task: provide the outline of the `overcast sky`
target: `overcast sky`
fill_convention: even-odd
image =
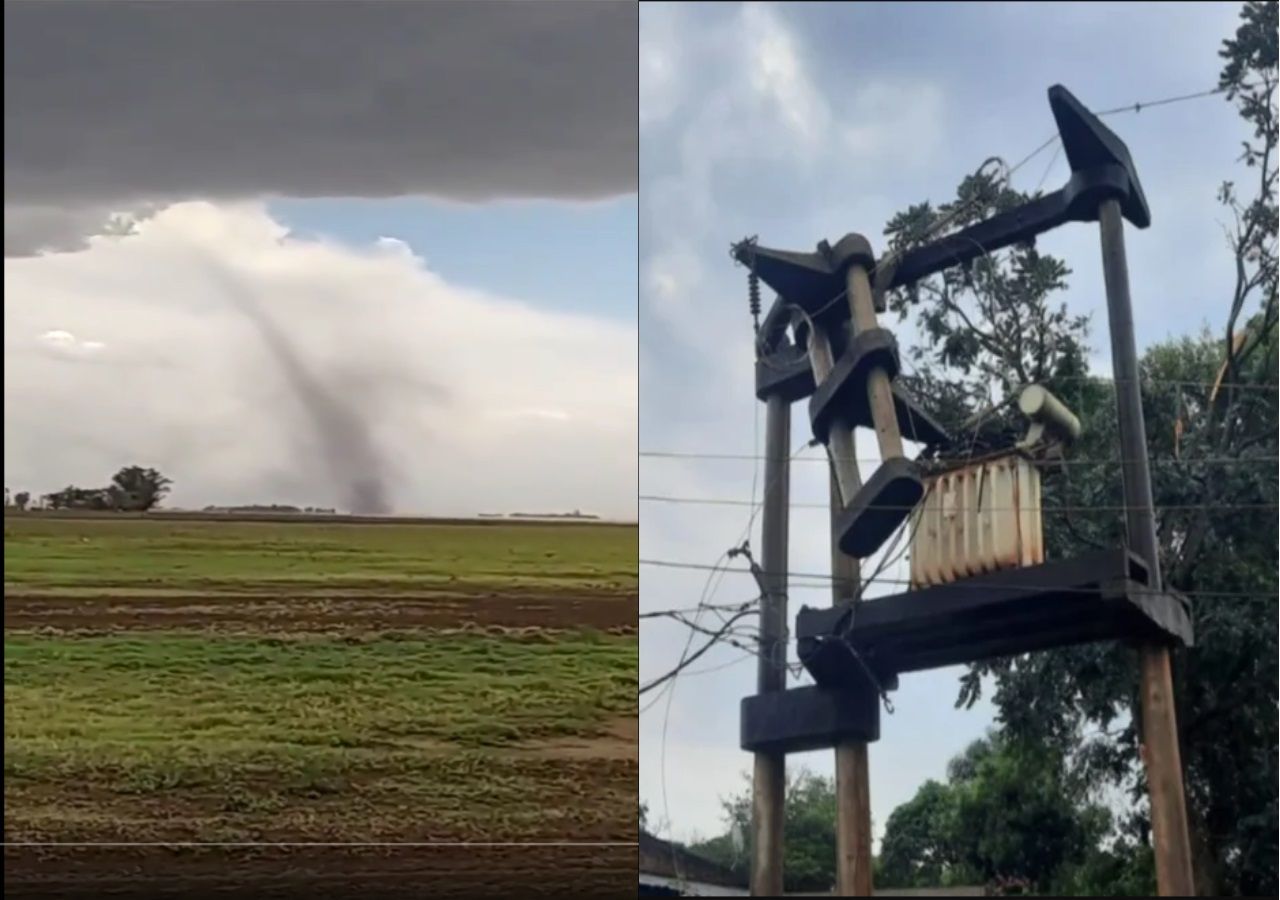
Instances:
[[[628,3],[250,3],[189,5],[5,3],[5,483],[15,490],[102,483],[121,464],[155,465],[175,479],[174,504],[267,501],[349,506],[373,478],[395,511],[447,514],[576,507],[619,518],[636,515],[636,431],[645,450],[752,454],[756,418],[744,273],[728,260],[728,243],[754,233],[767,245],[809,250],[817,240],[861,230],[879,250],[882,223],[911,202],[949,199],[958,181],[994,152],[1014,162],[1054,131],[1044,91],[1059,81],[1096,109],[1202,90],[1217,83],[1219,42],[1235,28],[1235,4],[643,4],[640,14],[638,200],[636,8]],[[1243,131],[1227,103],[1212,97],[1109,119],[1133,152],[1153,211],[1152,228],[1128,234],[1139,344],[1217,323],[1229,268],[1213,194],[1233,173]],[[688,680],[642,719],[641,794],[681,837],[718,830],[720,797],[740,788],[750,759],[737,748],[738,701],[755,683],[751,658]],[[955,671],[906,677],[871,755],[876,826],[990,722],[990,706],[954,711]],[[641,556],[709,565],[744,533],[745,509],[642,503]],[[650,460],[642,462],[639,489],[655,495],[749,499],[752,463]],[[1107,361],[1096,229],[1075,224],[1040,241],[1072,266],[1070,308],[1095,314],[1097,365]],[[643,608],[694,606],[705,580],[699,573],[643,568]],[[792,568],[821,573],[828,565],[825,515],[797,509],[792,518]],[[666,670],[685,638],[673,627],[644,626],[641,678]],[[1059,186],[1067,164],[1049,151],[1015,175],[1015,187]],[[825,502],[825,467],[797,462],[793,500]],[[729,575],[715,601],[749,600],[751,583]],[[114,213],[136,223],[126,238],[102,234]],[[793,587],[793,602],[827,603],[826,591]],[[735,661],[728,648],[703,658],[706,669]],[[830,772],[830,752],[795,761]],[[801,407],[796,410],[793,447],[806,437]],[[639,276],[639,348],[633,309]]]
[[[578,508],[614,518],[635,518],[636,366],[636,8],[628,3],[29,3],[5,3],[5,484],[40,494],[69,483],[100,485],[122,464],[155,465],[175,480],[172,504],[279,502],[442,514]],[[102,235],[114,214],[133,222],[131,237]]]
[[[646,2],[640,12],[640,429],[642,450],[734,454],[758,452],[745,272],[728,258],[729,243],[754,233],[764,245],[802,250],[850,231],[863,232],[880,251],[885,220],[914,202],[950,200],[961,179],[994,153],[1014,164],[1056,131],[1045,91],[1060,82],[1095,110],[1213,88],[1219,72],[1218,46],[1236,28],[1237,4],[889,3],[683,6]],[[1152,210],[1152,228],[1127,234],[1139,346],[1224,321],[1224,299],[1234,271],[1218,224],[1217,185],[1235,174],[1244,129],[1226,100],[1216,96],[1112,117],[1106,121],[1130,146]],[[738,749],[738,700],[755,689],[755,660],[730,647],[701,658],[695,669],[723,669],[680,680],[668,713],[665,699],[641,717],[641,796],[678,837],[716,834],[722,826],[719,798],[742,789],[751,758]],[[956,711],[957,670],[905,676],[870,756],[872,811],[878,836],[890,812],[929,778],[944,778],[946,762],[992,723],[992,708],[985,701],[969,712]],[[742,536],[750,512],[743,508],[641,502],[641,557],[708,565]],[[641,494],[749,500],[753,490],[753,463],[648,458],[641,461]],[[1109,369],[1097,226],[1071,225],[1040,239],[1039,248],[1064,258],[1073,271],[1066,300],[1072,312],[1093,313],[1095,368]],[[707,574],[641,566],[641,609],[693,607]],[[795,508],[791,516],[792,571],[829,571],[826,512]],[[657,621],[642,628],[641,680],[663,673],[677,661],[686,636],[675,624]],[[1068,176],[1066,161],[1050,149],[1013,175],[1016,189],[1059,188]],[[793,464],[793,503],[826,503],[828,475],[822,462]],[[713,595],[718,604],[753,598],[752,580],[730,574]],[[791,586],[791,607],[829,604],[829,589]],[[792,763],[830,774],[831,752],[792,757]],[[792,448],[809,438],[805,407],[793,410]],[[875,441],[860,433],[859,455],[875,459]]]

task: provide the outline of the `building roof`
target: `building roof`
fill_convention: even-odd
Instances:
[[[639,880],[641,894],[693,896],[748,896],[749,892],[746,878],[737,876],[732,870],[675,844],[641,831],[639,841]],[[957,886],[948,888],[879,889],[874,891],[875,896],[896,897],[931,897],[984,896],[988,893],[983,886]],[[786,896],[831,896],[833,892],[799,892]]]
[[[642,831],[639,840],[639,866],[641,877],[648,876],[655,881],[695,882],[709,887],[734,888],[745,892],[746,882],[726,867],[698,855],[680,846],[661,839]]]

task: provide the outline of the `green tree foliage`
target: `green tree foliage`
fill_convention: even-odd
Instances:
[[[835,885],[836,840],[835,835],[836,807],[833,779],[815,775],[803,769],[788,776],[784,816],[786,840],[784,864],[784,882],[786,891],[827,891]],[[748,876],[751,853],[751,794],[749,787],[723,802],[727,829],[721,836],[694,844],[691,850],[732,870],[744,879]],[[732,836],[735,832],[743,837],[740,847]]]
[[[30,492],[22,491],[14,495],[13,502],[16,507],[21,511],[25,511],[30,501]]]
[[[113,500],[108,489],[103,488],[91,489],[82,488],[70,485],[63,489],[49,494],[44,497],[50,509],[87,509],[105,511],[113,508]]]
[[[876,883],[877,887],[939,887],[964,881],[961,858],[954,838],[954,799],[950,787],[929,779],[910,801],[899,806],[890,814],[881,848]]]
[[[1018,744],[995,732],[972,745],[950,763],[947,784],[930,781],[922,787],[913,800],[895,810],[887,824],[880,857],[880,885],[902,887],[950,886],[973,883],[1049,891],[1093,858],[1112,821],[1107,809],[1090,802],[1085,789],[1071,778],[1062,756],[1051,747]]]
[[[168,492],[172,481],[154,469],[137,466],[129,466],[118,471],[109,486],[102,488],[82,488],[71,485],[61,490],[45,495],[46,505],[51,509],[78,509],[130,511],[144,511],[154,508]]]
[[[1214,316],[1221,330],[1153,346],[1141,360],[1143,396],[1153,480],[1163,570],[1169,586],[1191,593],[1197,645],[1174,660],[1179,724],[1197,878],[1201,893],[1277,893],[1277,603],[1277,479],[1276,200],[1276,6],[1269,3],[1246,3],[1238,32],[1223,45],[1222,86],[1254,133],[1241,158],[1252,175],[1247,193],[1229,181],[1218,197],[1232,219],[1226,230],[1234,272]],[[1021,427],[1007,407],[988,408],[1026,382],[1040,381],[1065,400],[1081,418],[1086,433],[1071,455],[1082,462],[1044,480],[1044,506],[1086,508],[1088,512],[1044,514],[1049,556],[1062,558],[1124,541],[1123,519],[1110,508],[1122,504],[1113,389],[1108,381],[1088,377],[1089,322],[1050,299],[1065,283],[1066,265],[1024,245],[975,260],[971,273],[952,272],[889,298],[891,308],[921,324],[928,344],[913,354],[915,388],[970,445],[1005,439]],[[1137,848],[1150,840],[1142,806],[1145,792],[1131,712],[1138,702],[1134,653],[1121,646],[1098,644],[973,666],[962,682],[959,703],[973,704],[987,675],[993,678],[1000,723],[1011,739],[1046,742],[1084,774],[1128,789],[1138,810],[1123,830]],[[994,173],[980,172],[962,182],[955,201],[935,209],[922,203],[895,218],[886,229],[892,246],[910,244],[942,223],[956,228],[1028,199],[1004,186]],[[1135,859],[1116,861],[1135,879],[1143,877]],[[1106,860],[1095,860],[1098,875],[1107,871]]]
[[[114,508],[128,510],[148,510],[156,506],[168,491],[172,482],[153,468],[145,468],[135,465],[123,468],[114,475],[108,491]]]

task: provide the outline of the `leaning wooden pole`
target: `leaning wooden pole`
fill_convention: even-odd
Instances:
[[[1157,592],[1163,588],[1155,521],[1130,295],[1120,203],[1108,198],[1099,207],[1103,263],[1117,403],[1122,477],[1126,512],[1126,529],[1129,548],[1143,558],[1149,570],[1149,586]],[[1139,648],[1141,685],[1141,738],[1149,791],[1158,889],[1161,896],[1193,896],[1195,891],[1171,670],[1170,651],[1166,646],[1153,644]]]
[[[846,741],[835,746],[835,783],[837,810],[837,894],[841,896],[872,896],[872,868],[868,746],[863,741]],[[834,605],[860,599],[860,561],[843,553],[838,546],[839,520],[847,502],[861,487],[854,429],[842,421],[832,424],[829,437],[832,568],[832,600]],[[809,355],[815,382],[821,384],[829,375],[834,365],[831,343],[826,332],[816,328],[810,336]]]

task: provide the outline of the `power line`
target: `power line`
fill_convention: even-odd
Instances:
[[[685,669],[678,677],[684,679],[715,673],[737,666],[744,662],[759,658],[760,653],[748,650],[744,650],[740,655],[726,662],[697,669]],[[642,715],[654,706],[664,695],[660,692],[655,698],[640,708],[640,714]]]
[[[889,249],[877,265],[878,270],[890,272],[896,269],[897,260],[913,245],[917,245],[932,237],[952,222],[983,201],[980,192],[966,202],[958,205],[909,240],[898,246]],[[1060,134],[1054,132],[1029,153],[1011,167],[999,156],[988,157],[976,170],[980,176],[990,163],[997,163],[1005,169],[999,178],[1006,187],[1011,187],[1012,178],[1015,173],[1050,146],[1060,142]],[[1230,90],[1233,86],[1225,86],[1191,94],[1179,95],[1146,102],[1139,102],[1096,113],[1100,116],[1112,115],[1126,112],[1140,112],[1143,107],[1155,107],[1218,94]],[[785,304],[790,308],[797,311],[813,326],[813,319],[821,315],[827,309],[844,298],[846,292],[842,290],[815,313],[811,314],[795,304]],[[1062,147],[1058,147],[1035,190],[1038,192],[1049,174]],[[1236,89],[1245,90],[1260,86],[1256,84],[1241,84]],[[769,364],[769,360],[765,358],[758,360]]]
[[[1170,97],[1148,102],[1137,102],[1096,113],[1099,117],[1129,112],[1139,112],[1144,108],[1156,107],[1226,92],[1231,87],[1218,87],[1206,91]],[[1010,187],[1013,175],[1049,147],[1060,142],[1060,134],[1055,131],[1010,168],[1000,157],[989,157],[978,169],[979,174],[992,161],[999,163],[1006,168],[1001,179],[1006,187]],[[921,235],[917,237],[917,241],[928,238],[980,202],[980,195],[951,210],[946,216],[934,223]],[[906,250],[905,245],[889,252],[881,263],[893,263]],[[1035,190],[1039,191],[1057,158],[1059,147]],[[1258,85],[1240,85],[1238,89],[1250,89]]]
[[[637,454],[639,458],[738,461],[757,461],[765,459],[761,454],[706,453],[687,451],[641,451]],[[1174,459],[1166,458],[1148,459],[1148,463],[1156,465],[1241,464],[1265,463],[1273,466],[1280,462],[1280,456],[1247,456],[1243,457],[1215,457]],[[1053,461],[1053,466],[1064,465],[1120,465],[1127,461],[1119,459],[1067,459]],[[798,456],[791,461],[796,462],[829,464],[827,457],[807,456]],[[857,458],[858,463],[879,464],[882,458]]]
[[[1023,167],[1047,148],[1060,140],[1060,136],[1056,131],[1024,157],[1007,172],[1005,180],[1007,184],[1014,173]]]
[[[1271,593],[1236,591],[1175,591],[1180,595],[1190,598],[1276,598],[1280,593],[1280,587]],[[641,558],[639,565],[674,569],[705,570],[711,567],[701,564],[666,560]],[[1018,584],[1016,590],[1050,590],[1062,593],[1082,593],[1091,594],[1097,592],[1088,588],[1073,588],[1056,585],[1032,585]],[[788,572],[788,578],[803,578],[828,584],[836,578],[828,573]],[[967,580],[963,583],[972,587],[980,587],[991,590],[1014,589],[1011,585],[994,583],[984,583]],[[877,578],[866,582],[893,585],[911,586],[910,580],[893,578]],[[723,567],[720,571],[733,574],[753,574],[747,569]],[[865,602],[872,602],[877,598],[867,598]]]
[[[708,674],[720,671],[739,665],[743,662],[753,659],[759,658],[759,653],[749,651],[736,658],[725,663],[700,669],[691,670],[687,670],[682,673],[682,677],[686,678]]]
[[[1049,175],[1053,169],[1054,165],[1061,154],[1062,146],[1059,141],[1051,158],[1033,192],[1037,193],[1041,190]]]
[[[1144,108],[1156,107],[1219,94],[1231,90],[1233,86],[1225,86],[1189,94],[1180,95],[1144,102],[1140,101],[1096,113],[1099,117],[1129,112],[1139,112]],[[990,157],[977,168],[980,175],[992,161],[998,163],[1004,168],[1001,178],[1006,187],[1010,187],[1013,175],[1046,149],[1060,141],[1060,134],[1056,131],[1011,167],[999,156]],[[954,208],[940,219],[934,222],[908,243],[918,243],[932,236],[980,202],[981,194]],[[895,267],[897,259],[908,249],[907,243],[888,251],[879,262],[880,267]],[[1037,186],[1036,191],[1044,184],[1061,148],[1058,149]],[[845,296],[845,292],[841,291],[818,312],[815,317]],[[1238,90],[1246,90],[1260,86],[1256,84],[1243,84],[1234,87]],[[803,309],[790,305],[803,313]]]
[[[680,608],[646,611],[639,614],[639,619],[673,618],[685,615],[693,615],[703,611],[720,611],[733,612],[742,611],[758,601],[754,600],[746,603],[736,604],[705,604],[692,608]]]
[[[1234,86],[1215,87],[1215,88],[1189,94],[1173,96],[1145,102],[1139,101],[1094,113],[1100,117],[1128,113],[1139,113],[1144,109],[1162,106],[1224,93]],[[1050,146],[1060,141],[1060,135],[1056,132],[1048,137],[1007,172],[1005,178],[1006,184],[1013,174]],[[1247,90],[1262,86],[1255,83],[1235,86],[1236,90]],[[1039,185],[1047,178],[1047,170]],[[1054,161],[1050,161],[1051,168]]]
[[[1145,109],[1224,93],[1232,89],[1245,90],[1260,86],[1256,84],[1244,84],[1237,86],[1222,86],[1200,92],[1170,97],[1152,101],[1139,102],[1098,112],[1097,116],[1105,116],[1128,112],[1138,113]]]
[[[640,688],[641,694],[660,684],[661,690],[641,709],[642,713],[653,707],[665,694],[667,702],[664,717],[661,748],[660,752],[664,805],[666,801],[665,765],[666,737],[672,701],[678,680],[692,662],[721,640],[742,648],[735,640],[722,636],[712,636],[690,659],[690,652],[697,623],[704,611],[712,608],[709,602],[729,569],[725,562],[746,550],[748,538],[755,520],[764,504],[753,504],[751,513],[739,539],[732,548],[721,553],[714,564],[706,569],[709,573],[700,596],[680,659],[675,668]],[[733,623],[751,611],[748,604],[736,608],[734,617],[727,620],[721,615],[722,623],[727,630]],[[798,445],[788,457],[788,462],[795,458],[810,445],[807,441]],[[763,488],[766,496],[774,487],[779,474]],[[688,619],[679,619],[689,626]],[[753,498],[755,493],[755,484],[753,480]]]
[[[1001,506],[983,507],[984,511],[1021,511],[1052,513],[1100,512],[1126,512],[1131,508],[1124,505],[1095,505],[1089,506]],[[657,502],[675,504],[751,507],[755,505],[751,501],[728,498],[695,498],[646,494],[640,494],[637,499],[643,502]],[[1255,504],[1156,504],[1152,507],[1157,510],[1172,511],[1279,509],[1280,503],[1259,503]],[[818,503],[792,502],[789,507],[795,509],[819,509],[829,512],[830,504]],[[864,508],[909,511],[916,509],[916,505],[870,504]]]

